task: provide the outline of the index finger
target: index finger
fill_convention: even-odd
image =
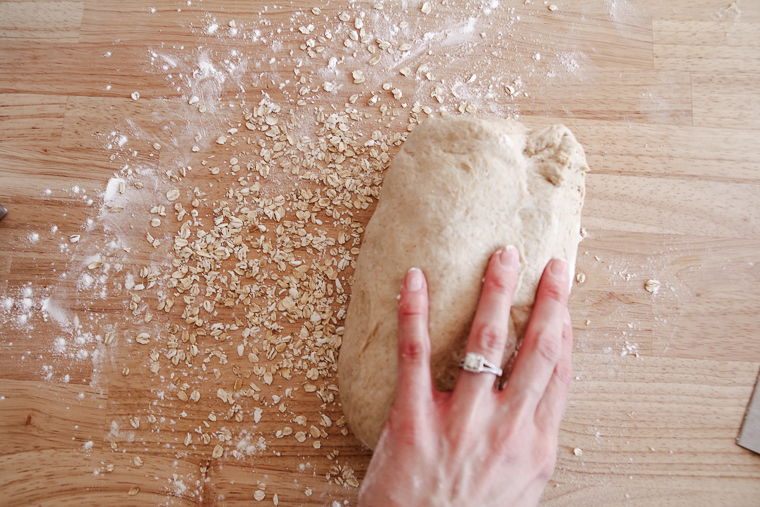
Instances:
[[[430,367],[430,341],[428,333],[428,296],[426,279],[421,270],[412,267],[406,275],[400,291],[398,310],[398,380],[395,405],[410,413],[432,399],[432,383]]]
[[[538,287],[535,304],[522,345],[518,353],[513,371],[505,388],[499,395],[504,399],[514,402],[533,413],[544,393],[562,353],[562,333],[569,292],[569,276],[567,263],[559,259],[552,259],[545,269]]]

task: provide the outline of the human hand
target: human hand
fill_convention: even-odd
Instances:
[[[497,507],[535,506],[554,469],[559,428],[571,380],[572,329],[567,309],[568,291],[568,266],[563,260],[552,260],[545,269],[537,292],[535,305],[509,381],[502,391],[496,390],[494,374],[461,371],[454,392],[438,392],[433,389],[430,368],[430,340],[428,334],[428,298],[426,281],[420,269],[412,269],[407,273],[400,294],[398,314],[398,382],[396,399],[372,459],[359,496],[359,505],[364,507],[415,506],[459,506]],[[518,278],[519,259],[515,247],[509,247],[495,253],[490,260],[481,296],[465,351],[480,353],[493,364],[501,364],[507,336],[511,302]]]

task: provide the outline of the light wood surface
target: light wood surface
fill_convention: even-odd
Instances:
[[[760,155],[760,3],[749,1],[559,1],[554,12],[543,2],[432,1],[430,15],[420,13],[422,1],[374,8],[374,2],[284,3],[209,0],[140,2],[88,1],[0,1],[0,202],[11,210],[0,228],[0,505],[249,505],[260,484],[266,484],[265,506],[277,495],[280,505],[356,505],[358,489],[338,483],[329,468],[350,466],[361,481],[371,453],[333,424],[319,448],[274,434],[300,414],[316,425],[322,413],[339,420],[339,400],[326,404],[303,389],[304,375],[262,386],[260,403],[243,400],[244,422],[224,421],[233,436],[220,459],[210,457],[215,443],[183,445],[184,436],[227,407],[214,393],[236,381],[228,365],[218,379],[190,367],[149,372],[148,349],[131,340],[138,331],[182,324],[180,303],[169,313],[156,311],[159,287],[144,291],[139,316],[131,314],[125,276],[149,264],[168,276],[172,271],[169,248],[152,249],[144,239],[148,231],[170,244],[179,227],[164,193],[175,185],[187,196],[196,186],[207,194],[200,216],[211,217],[212,202],[227,198],[239,175],[211,175],[198,157],[229,157],[234,147],[214,145],[212,138],[240,123],[243,111],[267,96],[294,114],[302,135],[313,134],[314,107],[343,111],[351,94],[361,94],[354,107],[369,117],[351,127],[364,140],[374,131],[406,132],[413,102],[458,114],[460,103],[476,105],[478,115],[516,116],[530,127],[560,122],[568,125],[585,147],[590,167],[583,221],[589,236],[581,243],[577,269],[586,279],[574,286],[571,302],[575,336],[573,387],[559,439],[557,469],[541,500],[545,506],[756,506],[760,504],[760,457],[734,443],[760,367]],[[115,176],[133,182],[129,169],[143,173],[144,189],[128,188],[121,213],[108,213],[106,185]],[[393,37],[412,46],[370,67],[368,46]],[[181,403],[171,385],[182,377],[202,391],[199,403]],[[343,46],[356,17],[362,15],[371,43]],[[313,89],[332,79],[334,92],[310,91],[298,107],[295,67]],[[265,192],[289,192],[299,181],[273,175],[261,181]],[[324,34],[327,27],[335,35],[313,59],[300,48],[307,40]],[[232,452],[247,434],[251,443],[263,436],[267,446],[236,459]],[[148,226],[150,206],[165,204],[169,215],[157,231]],[[271,397],[299,387],[282,414]],[[192,164],[192,174],[173,184],[164,173]],[[203,116],[186,102],[197,94],[209,109]],[[202,78],[204,60],[227,79]],[[387,81],[404,93],[400,101],[380,86]],[[86,269],[98,253],[110,269]],[[361,68],[368,81],[354,85],[350,72]],[[205,134],[201,154],[191,152],[198,132]],[[333,373],[313,383],[321,387],[338,384]],[[650,278],[662,284],[656,295],[643,290]],[[365,224],[374,206],[353,215]],[[337,57],[338,76],[327,69],[330,56]],[[234,309],[221,309],[218,317],[234,321]],[[436,86],[442,87],[443,105],[430,96]],[[392,106],[395,116],[380,115],[379,104]],[[427,63],[432,79],[413,73]],[[256,407],[264,408],[261,423],[252,421]],[[373,92],[382,98],[376,106],[366,105]],[[108,332],[115,333],[112,345],[102,345]],[[348,24],[337,19],[342,11],[351,14]],[[140,428],[130,427],[131,417],[141,417]],[[121,134],[128,139],[123,148],[114,144]],[[398,73],[408,65],[411,78]]]

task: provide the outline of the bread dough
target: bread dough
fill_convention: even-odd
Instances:
[[[580,235],[580,216],[584,198],[586,163],[583,149],[565,125],[555,125],[531,131],[519,123],[505,120],[448,117],[426,120],[415,129],[388,169],[376,211],[368,225],[357,265],[339,361],[339,383],[342,406],[353,433],[371,448],[375,447],[394,400],[397,377],[397,295],[405,274],[412,266],[422,269],[428,279],[430,305],[429,326],[432,350],[431,367],[436,390],[452,391],[459,372],[457,364],[461,357],[478,302],[482,281],[490,257],[498,248],[511,244],[519,249],[521,265],[510,321],[510,331],[503,362],[506,376],[532,310],[536,288],[544,268],[550,258],[565,258],[573,272]]]

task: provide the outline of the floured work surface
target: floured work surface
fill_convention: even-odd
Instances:
[[[85,2],[0,2],[0,201],[10,212],[0,224],[0,493],[6,505],[246,505],[264,494],[265,505],[354,505],[371,453],[343,424],[336,374],[328,359],[337,349],[355,261],[385,165],[418,122],[443,115],[514,118],[537,129],[562,122],[583,143],[590,167],[582,223],[589,233],[580,245],[570,307],[574,328],[574,383],[559,438],[558,466],[543,499],[553,505],[756,505],[760,492],[760,458],[735,444],[760,365],[756,325],[760,309],[760,220],[757,206],[760,70],[760,3],[722,1],[651,3],[585,0],[548,6],[540,2],[336,2],[297,6],[248,1]],[[295,298],[288,278],[309,265]],[[286,363],[311,363],[302,375]],[[659,291],[647,292],[646,281],[659,280]],[[242,335],[259,318],[260,331]],[[245,270],[237,256],[247,246]]]

